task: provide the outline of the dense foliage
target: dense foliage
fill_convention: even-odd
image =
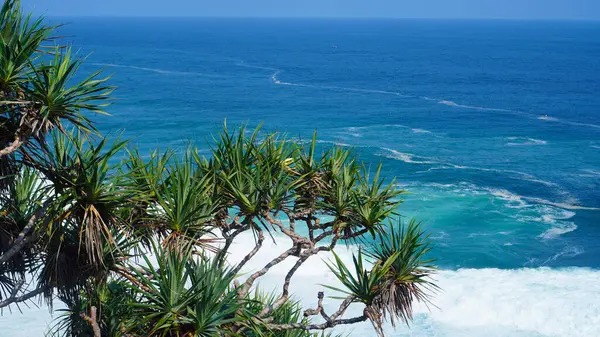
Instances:
[[[48,334],[58,336],[310,336],[338,325],[370,321],[380,336],[385,320],[409,322],[414,300],[427,302],[435,286],[428,277],[436,270],[428,258],[429,241],[415,221],[403,226],[395,218],[401,190],[380,176],[381,166],[372,172],[348,149],[334,147],[318,153],[316,137],[304,144],[275,134],[263,136],[257,131],[229,131],[226,126],[215,140],[209,158],[201,157],[193,146],[182,154],[170,151],[142,154],[120,139],[111,141],[98,134],[89,113],[102,113],[113,89],[98,72],[80,80],[75,76],[82,60],[67,47],[53,46],[55,27],[21,13],[18,0],[5,0],[0,17],[0,308],[16,306],[42,297],[50,307],[57,299],[66,305]],[[326,313],[322,305],[325,293],[317,293],[318,307],[302,311],[300,302],[292,298],[289,287],[297,270],[309,259],[334,250],[341,243],[362,246],[349,267],[335,253],[327,264],[342,286],[323,286],[332,295],[343,296],[337,312]],[[295,261],[287,273],[278,292],[265,295],[254,284],[273,267],[288,259]],[[262,248],[265,239],[274,238],[290,247],[259,269],[240,273]],[[229,250],[240,237],[253,238],[254,247],[239,261],[231,261]],[[350,304],[363,306],[362,315],[343,318]],[[378,244],[364,244],[365,237]]]

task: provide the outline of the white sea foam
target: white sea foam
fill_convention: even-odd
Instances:
[[[531,197],[522,196],[503,189],[484,187],[465,182],[461,182],[456,184],[439,184],[435,183],[417,184],[412,186],[433,187],[437,189],[447,190],[458,195],[477,195],[488,194],[505,202],[504,207],[520,210],[517,213],[508,215],[518,221],[533,222],[537,222],[548,226],[546,230],[537,237],[542,239],[554,239],[562,235],[573,231],[577,229],[577,225],[573,222],[567,220],[577,215],[572,209],[598,210],[594,208],[585,207],[564,203],[555,203],[544,199]],[[473,233],[469,237],[479,236],[488,234],[482,233]],[[410,190],[411,184],[403,187]],[[505,234],[508,232],[501,232],[497,234]]]
[[[251,66],[254,68],[274,70],[276,71],[271,75],[271,79],[274,84],[292,86],[312,88],[322,89],[326,90],[343,91],[363,93],[368,93],[390,95],[407,98],[412,96],[403,94],[399,92],[383,90],[362,88],[346,87],[337,86],[319,85],[306,84],[281,81],[278,77],[281,71],[274,68],[261,67],[255,66]]]
[[[539,179],[532,175],[524,172],[513,170],[499,169],[480,167],[464,165],[458,165],[450,163],[436,162],[442,166],[437,166],[430,168],[423,172],[438,170],[458,169],[471,170],[491,172],[516,175],[514,178],[526,181],[538,183],[549,186],[556,187],[560,187],[556,183],[543,180]]]
[[[536,118],[540,120],[555,122],[571,125],[588,127],[595,128],[600,128],[600,125],[588,123],[584,123],[578,122],[569,121],[545,115],[544,116],[540,116]]]
[[[600,271],[581,268],[558,270],[546,268],[507,270],[487,268],[481,269],[442,270],[435,278],[442,291],[434,297],[434,306],[430,310],[422,304],[415,307],[415,320],[409,329],[403,326],[395,330],[388,325],[386,331],[388,336],[461,336],[465,337],[494,336],[600,336],[600,285],[597,281],[600,277]],[[291,291],[303,302],[305,307],[315,307],[317,291],[325,290],[328,297],[335,294],[317,284],[340,285],[321,260],[332,257],[325,253],[308,261],[298,270],[296,278],[292,280]],[[269,242],[245,271],[257,270],[289,245],[286,239],[277,246]],[[295,259],[274,268],[261,283],[262,289],[279,289],[285,274],[294,263]],[[350,332],[350,336],[372,336],[373,332],[369,322],[356,326],[344,327],[335,331]],[[233,247],[232,260],[237,261],[250,250],[252,239],[241,238],[239,245]],[[338,254],[349,264],[353,247],[339,247]],[[326,298],[324,305],[329,313],[336,309],[339,301]],[[556,255],[571,256],[578,255],[577,248],[568,248]],[[352,306],[347,317],[360,314],[361,306]]]
[[[536,203],[549,205],[565,209],[574,210],[583,210],[596,211],[600,211],[600,208],[583,206],[568,203],[558,202],[553,202],[542,198],[521,196],[525,200],[531,201]]]
[[[266,70],[277,71],[277,69],[275,68],[264,66],[249,64],[242,61],[240,62],[235,63],[236,66],[244,67],[246,68],[259,69]]]
[[[506,139],[511,141],[513,142],[509,142],[505,145],[510,146],[520,146],[539,145],[546,145],[547,141],[537,139],[533,138],[523,137],[507,137]]]
[[[583,248],[575,246],[567,246],[553,256],[542,263],[542,265],[547,265],[547,264],[556,260],[563,257],[574,257],[584,253],[585,252]]]
[[[427,130],[417,128],[413,128],[412,131],[413,133],[417,133],[417,134],[419,133],[432,134],[432,132]]]
[[[600,171],[592,169],[580,169],[580,171],[586,172],[586,174],[582,174],[581,176],[594,177],[600,177]]]
[[[161,74],[172,75],[198,76],[203,77],[222,77],[224,76],[208,74],[197,72],[190,72],[174,71],[162,69],[155,68],[141,67],[129,65],[125,65],[106,63],[90,63],[93,65],[112,67],[127,68],[144,71],[153,72]]]
[[[510,112],[514,112],[511,110],[495,108],[482,107],[478,106],[474,106],[459,104],[455,102],[448,100],[439,100],[438,103],[441,104],[449,106],[458,108],[469,109],[485,111],[493,111]],[[428,98],[427,98],[427,100],[432,100]]]
[[[381,147],[382,150],[386,151],[386,153],[381,155],[389,158],[398,160],[402,161],[406,163],[417,164],[434,164],[437,162],[432,161],[425,157],[418,156],[413,154],[401,152],[390,148]],[[418,158],[424,159],[426,160],[418,160]]]
[[[512,270],[487,268],[477,269],[442,270],[434,278],[442,290],[433,297],[434,307],[428,308],[421,304],[415,306],[415,318],[410,327],[400,326],[395,330],[387,324],[385,328],[387,335],[393,337],[407,336],[424,337],[436,336],[457,337],[478,337],[482,336],[523,337],[539,336],[584,337],[600,336],[600,281],[600,271],[584,268],[553,269],[547,268],[527,268]],[[318,284],[340,285],[321,259],[332,258],[327,253],[308,260],[297,272],[291,283],[290,290],[307,308],[316,306],[316,292],[324,290],[329,297],[336,294]],[[0,337],[25,337],[42,335],[50,319],[48,311],[43,307],[23,310],[23,314],[17,313],[0,315]],[[259,252],[243,270],[245,277],[249,272],[257,270],[288,247],[290,241],[276,236],[277,245],[267,240]],[[260,280],[259,285],[263,290],[280,290],[285,273],[295,264],[296,258],[291,258],[274,267]],[[249,235],[239,237],[232,247],[230,261],[238,261],[252,248],[253,238]],[[358,337],[374,335],[371,325],[367,322],[356,325],[338,327],[334,331]],[[352,247],[339,246],[338,253],[344,261],[350,263]],[[333,312],[339,304],[338,300],[325,297],[324,306],[328,312]],[[361,305],[352,305],[344,317],[352,317],[361,314]],[[578,255],[577,247],[558,252],[564,256]]]
[[[506,112],[514,114],[523,115],[536,118],[540,120],[551,121],[572,125],[596,128],[600,128],[600,125],[594,124],[569,121],[556,118],[545,115],[541,116],[521,111],[508,109],[477,106],[460,104],[450,100],[433,98],[425,96],[416,96],[404,94],[400,92],[375,89],[358,88],[322,85],[315,85],[280,81],[277,77],[282,71],[276,68],[246,64],[244,61],[235,63],[238,66],[275,71],[271,76],[271,79],[274,84],[281,85],[303,87],[343,91],[391,95],[406,98],[417,98],[429,101],[436,101],[437,103],[457,108],[485,111],[491,111]],[[164,71],[159,69],[134,67],[141,70],[158,71]],[[108,64],[98,64],[101,65],[110,65]],[[125,66],[129,68],[134,66]]]
[[[539,120],[552,121],[559,121],[559,119],[554,117],[550,117],[550,116],[545,115],[543,116],[539,116],[538,118]]]
[[[505,190],[489,188],[483,188],[493,195],[503,200],[508,201],[507,207],[514,208],[527,208],[536,207],[535,209],[540,215],[536,217],[528,216],[519,216],[520,220],[540,222],[552,226],[538,236],[543,239],[554,239],[564,234],[574,231],[579,227],[573,222],[569,221],[565,221],[573,217],[577,214],[571,210],[578,209],[595,210],[594,208],[584,207],[563,203],[556,203],[543,199],[518,195]],[[534,204],[529,203],[526,201],[534,202]]]
[[[577,225],[572,222],[560,222],[558,223],[553,221],[553,226],[538,236],[543,239],[554,239],[562,235],[577,230]]]
[[[318,140],[315,142],[323,144],[329,144],[337,146],[346,147],[361,147],[359,146],[353,145],[337,141],[322,140]]]
[[[275,71],[271,76],[271,78],[272,82],[279,85],[296,86],[308,86],[306,85],[298,84],[287,82],[280,81],[278,78],[278,75],[282,72],[280,71]]]

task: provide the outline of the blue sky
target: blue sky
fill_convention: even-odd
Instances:
[[[408,18],[497,18],[520,19],[577,19],[596,20],[600,19],[600,0],[293,0],[120,0],[21,0],[26,9],[52,16],[154,16],[269,17],[385,17]]]

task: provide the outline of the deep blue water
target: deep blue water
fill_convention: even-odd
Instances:
[[[408,191],[399,210],[407,218],[417,216],[431,233],[441,271],[436,278],[443,291],[433,299],[437,309],[418,308],[411,328],[399,327],[391,336],[524,336],[600,336],[600,328],[600,138],[600,22],[369,20],[149,19],[54,18],[72,23],[60,29],[80,54],[91,54],[80,70],[87,73],[102,68],[114,74],[111,83],[118,86],[117,100],[109,109],[111,117],[96,117],[100,131],[116,135],[121,131],[145,152],[157,147],[183,149],[190,139],[206,151],[206,141],[219,130],[226,117],[228,125],[247,123],[252,127],[264,122],[264,129],[282,131],[295,138],[308,139],[316,128],[323,146],[353,146],[362,159],[373,165],[383,161],[385,173]],[[48,313],[45,309],[0,318],[0,337],[28,336],[45,330]],[[291,290],[309,305],[317,289],[310,286],[316,282],[335,282],[317,258],[301,268]],[[372,336],[372,328],[366,324],[355,329],[353,336]],[[273,285],[270,278],[261,285]]]
[[[111,82],[119,87],[116,101],[108,110],[114,116],[98,118],[100,130],[114,133],[122,129],[142,149],[174,147],[182,148],[189,139],[206,149],[206,141],[218,130],[226,117],[229,125],[247,122],[252,127],[264,121],[265,129],[285,132],[291,137],[308,138],[315,128],[325,147],[335,143],[356,147],[362,159],[373,164],[383,161],[387,176],[394,177],[409,191],[399,211],[407,217],[415,216],[424,221],[436,243],[435,253],[442,267],[502,268],[583,266],[600,268],[600,190],[600,22],[445,21],[404,20],[112,19],[76,18],[61,30],[82,54],[92,53],[82,69],[87,72],[104,67],[114,75]]]

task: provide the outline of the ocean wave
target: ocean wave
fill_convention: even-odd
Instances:
[[[272,82],[278,85],[295,86],[305,87],[306,85],[292,83],[288,82],[284,82],[278,79],[278,75],[282,72],[280,71],[275,71],[271,76],[271,78]]]
[[[329,144],[342,147],[361,147],[359,146],[353,145],[337,141],[323,140],[318,140],[315,142],[323,144]]]
[[[536,177],[528,173],[523,172],[514,170],[499,169],[480,167],[464,165],[458,165],[450,163],[439,162],[440,166],[430,168],[423,172],[438,170],[458,169],[467,170],[472,170],[488,172],[493,172],[501,174],[508,174],[517,175],[514,178],[525,181],[542,184],[547,186],[554,187],[559,187],[559,185],[555,183],[536,178]]]
[[[554,226],[541,234],[537,237],[544,239],[554,239],[564,234],[569,233],[574,231],[578,228],[576,224],[572,222],[565,222],[563,223],[554,223]],[[558,255],[560,256],[555,256],[554,261],[558,257],[563,255]]]
[[[358,138],[362,137],[362,134],[359,132],[358,128],[354,127],[348,127],[344,129],[346,133],[347,134],[353,137]]]
[[[482,107],[478,106],[474,106],[459,104],[453,101],[447,100],[439,100],[438,103],[441,104],[453,107],[459,108],[476,110],[485,111],[490,111],[511,112],[517,112],[515,111],[506,109],[494,108]],[[427,98],[425,99],[429,100],[433,99]]]
[[[127,68],[144,71],[159,73],[159,74],[174,75],[194,76],[207,77],[222,78],[225,76],[194,72],[190,72],[174,71],[162,69],[155,68],[141,67],[129,65],[124,65],[108,63],[89,63],[93,65],[110,67]]]
[[[282,71],[275,68],[254,66],[250,66],[253,68],[263,69],[268,70],[272,70],[276,71],[270,76],[271,80],[274,84],[281,85],[303,87],[339,91],[343,91],[364,93],[368,93],[390,95],[408,98],[414,96],[403,94],[399,92],[383,90],[375,89],[371,89],[348,87],[335,86],[321,85],[317,85],[300,83],[288,82],[281,81],[278,76]]]
[[[410,327],[400,326],[395,330],[389,325],[385,326],[386,336],[461,336],[465,337],[500,336],[600,336],[600,285],[597,281],[600,277],[600,271],[582,268],[554,269],[543,267],[508,270],[491,268],[475,269],[441,270],[434,278],[442,290],[433,297],[434,308],[419,304],[414,307],[415,319]],[[333,257],[325,253],[310,259],[298,270],[289,288],[296,298],[301,300],[305,307],[314,307],[317,292],[325,290],[326,296],[334,296],[332,292],[323,288],[320,284],[340,286],[339,282],[322,261]],[[287,241],[278,241],[279,245],[268,243],[242,272],[248,273],[260,269],[268,261],[287,248]],[[297,260],[289,260],[273,268],[260,283],[262,289],[280,289],[284,276]],[[347,333],[351,336],[367,336],[373,334],[370,323],[334,329],[335,333]],[[251,248],[252,238],[242,239],[234,244],[231,261],[239,261]],[[350,264],[353,247],[338,247],[337,253],[343,261]],[[572,256],[582,253],[578,248],[566,248],[548,260]],[[329,299],[323,304],[328,312],[335,311],[340,301]],[[349,318],[361,314],[361,306],[352,305],[347,314]]]
[[[600,130],[600,125],[588,123],[575,122],[561,119],[554,117],[553,117],[545,115],[541,116],[538,116],[537,119],[547,121],[554,122],[571,125],[595,128],[599,128]]]
[[[418,128],[413,128],[412,131],[413,133],[417,133],[417,134],[421,133],[430,134],[434,134],[430,131]]]
[[[448,191],[461,196],[472,195],[489,195],[504,202],[504,207],[515,210],[516,211],[505,214],[517,221],[530,223],[535,222],[542,224],[547,227],[538,237],[542,239],[554,239],[562,235],[573,231],[577,229],[577,225],[573,222],[567,220],[573,218],[576,214],[574,210],[580,209],[591,210],[598,210],[593,208],[564,203],[556,203],[541,198],[522,196],[503,189],[479,186],[468,182],[462,182],[454,184],[422,183],[404,184],[402,188],[410,190],[410,188],[428,187]],[[492,234],[473,233],[470,237]],[[500,232],[496,234],[505,234],[509,232]]]
[[[526,137],[507,137],[506,139],[512,141],[505,144],[508,146],[519,146],[538,145],[546,145],[547,141]]]
[[[409,327],[401,325],[394,329],[387,323],[384,328],[387,336],[394,337],[406,336],[423,337],[439,336],[452,337],[513,337],[554,336],[565,337],[600,336],[600,281],[600,271],[587,268],[572,268],[556,269],[542,267],[538,268],[500,269],[493,268],[441,270],[433,277],[440,290],[432,298],[434,306],[427,306],[418,302],[414,307],[414,320]],[[324,309],[328,312],[335,311],[341,301],[328,297],[336,294],[320,285],[342,286],[323,262],[333,257],[330,253],[321,253],[306,261],[297,271],[290,285],[290,291],[294,299],[300,300],[304,308],[314,307],[318,291],[325,291]],[[23,314],[0,315],[0,326],[7,327],[0,330],[0,337],[24,337],[43,334],[52,318],[44,305],[40,307],[23,308]],[[260,252],[241,270],[240,278],[245,278],[252,272],[263,268],[265,261],[269,261],[288,248],[289,241],[275,234],[275,241],[266,240]],[[286,272],[296,263],[297,258],[290,258],[270,269],[256,284],[264,291],[280,291]],[[233,263],[241,260],[253,247],[254,239],[249,232],[238,237],[232,245],[228,259]],[[372,326],[367,322],[337,327],[332,331],[350,336],[373,336]],[[579,247],[567,247],[548,259],[549,260],[575,256],[584,252]],[[344,262],[351,263],[353,247],[338,246],[337,253]],[[344,317],[352,317],[362,314],[362,306],[353,303]],[[64,307],[57,302],[56,307]]]
[[[540,204],[544,204],[554,206],[560,208],[571,210],[579,210],[596,211],[600,211],[600,208],[594,207],[581,206],[579,205],[562,202],[553,202],[545,199],[534,197],[530,197],[522,196],[523,199],[528,201],[535,202]]]
[[[278,71],[278,69],[271,67],[256,65],[246,63],[242,61],[235,63],[236,66],[238,66],[246,68],[257,69],[274,71]]]
[[[549,121],[559,121],[559,119],[554,117],[550,117],[550,116],[544,115],[545,116],[540,116],[536,119],[542,120]]]
[[[582,254],[586,251],[582,248],[577,246],[567,246],[553,256],[548,259],[542,263],[542,265],[546,265],[551,262],[555,261],[560,258],[569,257],[574,257]]]
[[[406,125],[398,124],[375,124],[377,125],[362,126],[346,127],[342,129],[350,134],[355,133],[358,131],[381,128],[399,128],[409,130],[414,134],[418,134],[429,135],[437,137],[441,137],[440,135],[434,132],[425,129],[419,128],[414,128]]]
[[[451,169],[470,170],[512,175],[513,178],[529,182],[541,184],[552,187],[560,187],[558,184],[540,179],[528,173],[513,170],[489,168],[465,165],[460,165],[442,161],[438,161],[437,159],[398,151],[385,147],[378,147],[381,149],[392,154],[377,154],[388,158],[400,160],[406,163],[417,164],[438,164],[439,166],[431,167],[423,171],[419,171],[419,173],[424,173],[436,170],[447,170]],[[424,160],[414,160],[414,158],[419,158]]]
[[[380,149],[390,153],[384,154],[381,155],[385,157],[402,161],[406,163],[415,164],[436,164],[436,162],[428,160],[427,158],[408,153],[401,152],[390,148],[381,147]],[[424,159],[426,160],[415,160],[416,158]]]
[[[561,119],[545,115],[538,115],[516,110],[468,105],[455,102],[451,100],[433,98],[425,96],[417,96],[405,94],[400,92],[376,89],[371,89],[347,87],[322,85],[315,85],[281,81],[278,77],[282,70],[276,68],[254,65],[250,65],[243,62],[239,62],[235,64],[238,66],[274,71],[271,76],[271,80],[274,84],[281,85],[303,87],[331,90],[380,94],[391,95],[404,98],[416,98],[431,101],[435,101],[439,104],[457,108],[485,111],[490,111],[505,112],[520,115],[524,115],[542,120],[556,122],[570,125],[597,128],[600,128],[600,125],[588,123],[575,122]],[[153,70],[155,69],[147,68],[143,70]]]
[[[600,177],[600,171],[592,169],[580,169],[580,171],[586,172],[586,175],[582,175],[580,176],[596,177]]]

